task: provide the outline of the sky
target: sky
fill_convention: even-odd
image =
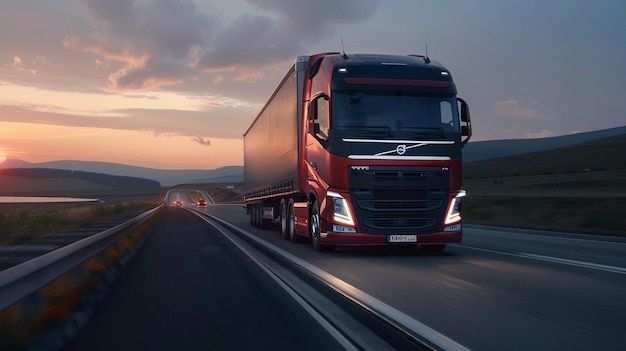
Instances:
[[[34,163],[58,160],[99,161],[162,169],[209,169],[243,164],[243,134],[297,56],[343,50],[349,53],[426,54],[450,70],[460,95],[470,106],[474,141],[547,137],[626,126],[623,100],[626,96],[626,1],[603,0],[315,0],[1,0],[0,11],[0,163],[9,157]]]

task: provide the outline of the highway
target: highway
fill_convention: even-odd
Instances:
[[[213,205],[192,209],[169,207],[137,255],[115,283],[109,295],[74,343],[67,350],[195,349],[300,350],[330,350],[347,348],[341,336],[301,306],[243,251],[207,221],[218,218],[277,248],[288,252],[359,291],[401,312],[414,322],[422,324],[437,335],[449,339],[451,348],[482,350],[623,350],[626,344],[626,239],[618,238],[472,226],[466,226],[462,245],[450,246],[441,254],[428,254],[415,248],[340,248],[330,253],[315,253],[308,243],[298,244],[283,240],[276,231],[252,228],[242,205]]]

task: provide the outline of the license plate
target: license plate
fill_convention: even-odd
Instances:
[[[388,235],[387,240],[388,238],[388,242],[393,242],[397,243],[402,242],[417,242],[417,236],[415,235]]]

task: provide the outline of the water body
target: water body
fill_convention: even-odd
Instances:
[[[70,203],[93,202],[98,202],[98,199],[88,198],[82,198],[60,197],[32,197],[16,196],[18,197],[10,196],[0,196],[0,203]]]

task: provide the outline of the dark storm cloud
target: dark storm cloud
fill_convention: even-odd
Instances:
[[[347,24],[368,18],[375,14],[379,0],[345,0],[341,1],[331,0],[318,1],[298,0],[247,0],[247,2],[255,5],[264,10],[280,14],[287,27],[293,30],[299,37],[317,38],[321,35],[327,34],[329,27],[338,24]]]
[[[123,63],[124,67],[114,72],[109,77],[111,90],[131,90],[177,84],[185,77],[193,74],[193,67],[202,48],[206,47],[211,31],[217,21],[210,16],[200,13],[193,2],[181,0],[137,0],[133,1],[123,0],[79,0],[92,27],[92,32],[89,37],[69,36],[63,41],[67,48],[90,53],[103,58]]]
[[[259,69],[259,65],[266,65],[291,59],[297,55],[308,52],[311,43],[325,38],[339,25],[352,23],[373,16],[377,8],[378,0],[349,0],[338,2],[331,0],[320,1],[294,0],[246,0],[267,13],[267,15],[244,16],[227,27],[214,41],[212,49],[206,52],[199,66],[207,70],[232,69],[236,78],[245,78],[246,73],[253,77]],[[338,44],[341,38],[337,38]]]
[[[129,44],[153,56],[162,55],[184,58],[194,46],[203,46],[205,42],[205,35],[209,33],[215,20],[204,14],[198,12],[194,2],[180,0],[79,0],[96,32],[96,36],[101,34],[110,46],[126,49]]]

